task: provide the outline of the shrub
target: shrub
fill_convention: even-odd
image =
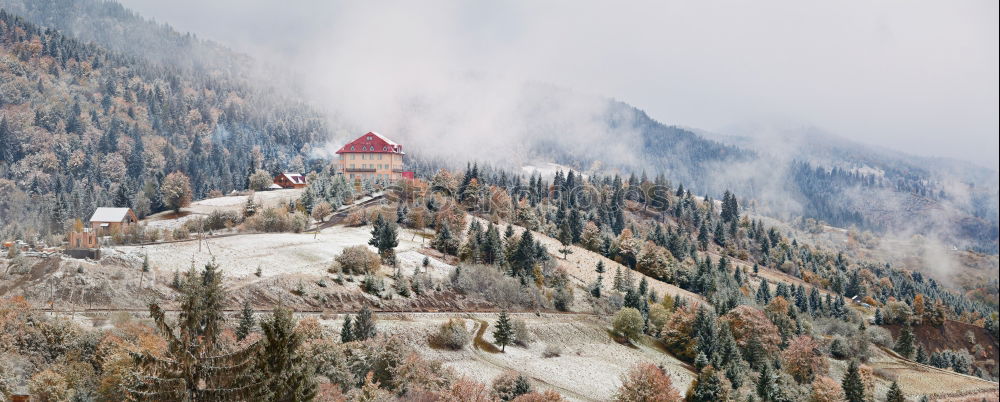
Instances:
[[[550,344],[545,347],[542,356],[545,358],[559,357],[562,353],[562,348],[558,345],[554,344]]]
[[[495,267],[482,265],[462,265],[456,269],[451,278],[451,283],[455,290],[468,295],[477,295],[503,309],[508,309],[514,307],[532,307],[536,298],[537,287],[523,288],[517,279],[507,276]]]
[[[345,273],[353,275],[358,274],[368,274],[376,272],[381,265],[381,261],[380,257],[366,246],[360,245],[346,247],[338,257],[334,260],[339,264],[341,270]]]
[[[64,376],[50,369],[47,369],[34,375],[29,382],[29,390],[33,399],[41,401],[69,401],[73,394]]]
[[[514,335],[514,343],[520,346],[525,347],[529,345],[533,340],[524,320],[522,319],[515,319],[512,323],[512,331]]]
[[[569,307],[572,303],[573,299],[573,295],[572,290],[568,289],[565,287],[559,287],[556,291],[553,298],[553,303],[555,308],[559,311],[569,311]]]
[[[830,344],[829,349],[831,356],[837,359],[846,359],[849,355],[849,351],[845,340],[841,336],[836,336]]]
[[[888,329],[881,327],[875,326],[871,326],[867,328],[867,334],[871,342],[884,347],[891,348],[895,345],[891,333]]]
[[[614,397],[615,401],[623,402],[644,401],[656,401],[673,402],[682,400],[679,391],[673,387],[671,377],[658,367],[652,364],[645,363],[632,368],[622,379],[622,384]]]
[[[566,400],[557,392],[553,390],[547,390],[542,392],[534,391],[521,395],[514,399],[514,402],[562,402]]]
[[[504,401],[510,401],[524,394],[531,392],[531,385],[527,378],[520,374],[515,372],[506,372],[495,379],[492,384],[493,391],[496,397]]]
[[[265,232],[300,232],[306,228],[308,224],[308,218],[303,214],[299,212],[289,213],[286,207],[276,207],[274,208],[267,208],[247,218],[244,222],[244,228],[252,231]]]
[[[630,307],[625,307],[618,311],[613,318],[613,329],[616,334],[623,336],[629,339],[637,339],[642,333],[644,325],[644,320],[641,313],[637,309]]]
[[[176,240],[183,240],[189,238],[190,234],[189,230],[186,225],[177,228],[173,230],[172,237]]]
[[[384,288],[384,282],[382,279],[368,273],[365,277],[361,285],[362,290],[370,294],[378,296],[383,292]]]
[[[232,227],[238,224],[242,221],[242,215],[235,211],[230,211],[214,210],[209,215],[204,222],[206,230],[218,230]]]
[[[459,350],[465,347],[470,341],[470,336],[466,328],[464,319],[450,319],[441,325],[436,332],[432,333],[429,337],[429,343],[433,346],[455,350]]]

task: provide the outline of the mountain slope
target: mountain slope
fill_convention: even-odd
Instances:
[[[322,118],[303,104],[257,88],[107,50],[43,28],[3,10],[0,16],[0,140],[4,145],[0,154],[0,208],[5,234],[28,239],[60,233],[71,219],[87,217],[97,205],[131,206],[142,214],[164,209],[158,185],[166,174],[179,170],[189,175],[195,198],[214,190],[225,192],[246,188],[247,173],[252,168],[304,170],[311,146],[329,138]]]

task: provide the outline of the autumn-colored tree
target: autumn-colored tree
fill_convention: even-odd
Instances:
[[[333,211],[333,207],[329,202],[323,201],[313,207],[312,214],[313,219],[322,222],[324,221],[326,216],[330,215]]]
[[[790,304],[785,297],[781,296],[776,296],[771,300],[765,308],[767,312],[773,314],[784,315],[788,314],[788,310]]]
[[[824,375],[827,371],[827,362],[820,349],[820,345],[811,337],[807,335],[801,335],[789,341],[789,346],[782,352],[783,368],[800,384],[810,382],[818,375]]]
[[[693,331],[693,324],[695,320],[695,311],[693,307],[677,308],[670,317],[663,329],[662,338],[668,349],[676,356],[682,360],[687,361],[693,361],[697,352],[696,347],[697,343],[694,337],[691,336]]]
[[[810,402],[838,402],[844,400],[844,395],[840,384],[831,378],[826,376],[817,376],[812,382],[811,387]]]
[[[671,314],[667,307],[660,303],[650,305],[648,316],[648,325],[652,334],[658,337],[663,328],[669,320]]]
[[[622,383],[613,399],[618,402],[674,402],[683,400],[679,391],[673,387],[671,377],[660,368],[652,364],[646,363],[633,367],[622,379]]]
[[[922,293],[918,293],[913,300],[913,316],[915,324],[919,324],[923,321],[926,311],[925,302],[925,298]]]
[[[637,309],[630,307],[625,307],[618,311],[613,318],[613,329],[615,333],[629,339],[637,339],[642,333],[644,322],[642,314]]]
[[[746,348],[750,339],[756,337],[760,343],[767,351],[772,353],[776,352],[781,341],[781,337],[778,329],[762,311],[748,305],[741,305],[731,310],[719,319],[729,323],[733,336],[737,343],[742,348]],[[773,303],[784,298],[775,297],[771,303]]]
[[[273,184],[272,176],[266,171],[258,169],[248,177],[248,190],[259,191],[267,190],[269,186]]]
[[[193,196],[190,183],[189,177],[180,171],[171,173],[165,177],[161,186],[161,192],[164,205],[178,213],[179,213],[181,208],[190,205]]]
[[[29,382],[28,388],[31,394],[32,400],[43,402],[59,402],[68,401],[72,399],[74,392],[70,387],[65,377],[61,374],[50,369],[46,369],[32,376]]]

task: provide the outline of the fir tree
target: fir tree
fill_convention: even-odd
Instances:
[[[701,370],[689,389],[687,395],[686,400],[690,402],[711,402],[728,400],[728,391],[712,366],[708,366]]]
[[[315,397],[317,385],[313,379],[313,370],[308,358],[302,351],[303,337],[301,333],[295,330],[295,322],[290,309],[278,307],[273,312],[271,317],[260,324],[264,339],[259,358],[259,382],[267,384],[260,400],[286,402],[311,400]]]
[[[238,340],[242,341],[253,331],[256,326],[253,309],[252,309],[249,300],[245,300],[240,315],[239,324],[235,332]]]
[[[373,338],[377,335],[377,332],[372,311],[366,306],[360,311],[356,317],[352,331],[353,339],[361,341]]]
[[[602,274],[606,271],[605,266],[603,262],[603,260],[599,260],[595,270],[597,273]]]
[[[398,244],[398,231],[395,223],[387,221],[380,213],[374,223],[371,233],[372,237],[368,244],[377,248],[383,262],[391,265],[395,265],[396,258],[394,249]]]
[[[910,325],[904,325],[893,349],[895,351],[907,359],[911,359],[915,353],[914,336]]]
[[[756,385],[756,392],[761,401],[767,402],[773,400],[773,397],[775,385],[775,379],[769,363],[766,362],[761,365],[760,373]]]
[[[512,325],[506,312],[501,310],[498,320],[496,324],[496,328],[493,333],[494,341],[496,344],[501,346],[502,353],[505,350],[505,346],[511,344],[514,340],[513,338]]]
[[[341,331],[340,336],[342,343],[346,343],[351,342],[355,340],[353,333],[352,317],[350,315],[346,315]]]
[[[846,401],[851,402],[865,402],[865,388],[862,380],[857,361],[852,360],[849,365],[846,373],[842,381],[842,387]]]
[[[560,226],[560,230],[558,238],[562,247],[558,250],[563,256],[564,261],[567,258],[568,254],[572,253],[571,245],[573,239],[568,220],[564,220]]]
[[[602,293],[602,282],[603,278],[602,275],[599,275],[596,281],[592,287],[590,292],[592,296],[596,298],[600,298]]]
[[[886,402],[905,402],[906,400],[905,395],[898,384],[897,381],[893,381],[891,386],[886,395]]]

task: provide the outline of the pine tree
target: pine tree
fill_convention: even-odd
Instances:
[[[605,266],[603,262],[603,260],[599,260],[595,270],[597,273],[602,274],[606,271]]]
[[[711,402],[728,400],[728,391],[712,366],[708,366],[701,370],[689,389],[687,395],[686,400],[690,402]]]
[[[573,239],[568,220],[564,220],[560,226],[560,230],[558,238],[562,246],[559,250],[560,253],[563,254],[564,261],[572,251],[571,247]]]
[[[292,311],[286,308],[278,307],[273,312],[271,318],[260,323],[264,338],[259,358],[259,376],[258,381],[267,385],[260,399],[267,401],[284,402],[312,400],[315,396],[317,387],[312,374],[314,370],[301,349],[304,340],[302,334],[295,330],[295,322],[292,315]]]
[[[366,306],[360,311],[355,320],[353,330],[352,328],[353,339],[361,341],[373,338],[377,335],[377,332],[372,311]]]
[[[244,340],[254,329],[256,325],[254,314],[250,304],[249,300],[245,300],[240,315],[239,324],[236,330],[237,339],[240,341]]]
[[[898,353],[907,359],[911,359],[915,353],[914,336],[910,325],[904,325],[893,349]]]
[[[893,381],[891,386],[886,395],[886,402],[905,402],[906,398],[900,387],[897,382],[898,381]]]
[[[346,315],[344,322],[342,326],[340,335],[342,343],[346,343],[351,342],[355,340],[353,333],[352,317],[350,315]]]
[[[505,346],[511,344],[513,341],[512,325],[506,312],[501,310],[498,320],[496,324],[496,328],[493,333],[494,341],[496,344],[501,346],[502,353],[505,351]]]
[[[394,247],[398,246],[398,231],[395,223],[387,221],[380,213],[374,223],[371,233],[372,237],[369,241],[369,244],[377,248],[383,262],[394,266],[396,262]]]
[[[846,401],[851,402],[865,402],[865,389],[859,370],[857,361],[852,360],[849,365],[846,373],[842,381],[842,387]]]
[[[592,296],[596,298],[600,298],[602,293],[602,283],[603,279],[602,275],[599,275],[596,281],[592,287],[590,292]]]
[[[773,397],[775,385],[775,378],[771,371],[770,364],[765,361],[761,366],[760,372],[756,386],[756,392],[761,401],[767,402],[773,400]]]
[[[261,361],[256,357],[260,349],[257,343],[243,349],[223,354],[216,354],[223,321],[223,301],[226,297],[222,284],[222,277],[213,264],[207,264],[200,275],[192,267],[180,289],[180,312],[174,327],[167,323],[165,313],[156,302],[149,304],[150,314],[157,329],[166,340],[167,346],[162,357],[152,355],[147,351],[131,353],[136,365],[138,381],[132,382],[126,390],[128,399],[157,400],[235,400],[254,399],[265,392],[266,384],[253,380],[255,363]]]
[[[455,255],[458,251],[458,241],[454,239],[450,229],[447,223],[443,223],[437,232],[434,240],[432,241],[431,246],[436,250],[445,254]]]

